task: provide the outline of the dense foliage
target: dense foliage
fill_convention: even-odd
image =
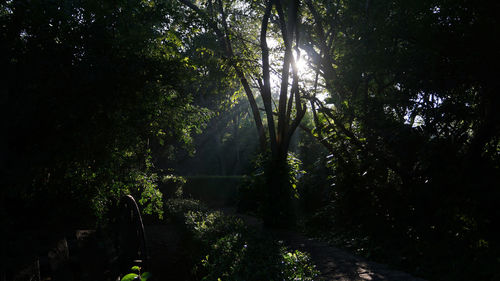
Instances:
[[[6,133],[2,146],[2,171],[3,185],[1,197],[8,214],[16,208],[29,207],[33,215],[44,214],[34,210],[47,210],[56,214],[73,214],[72,219],[82,216],[90,207],[99,213],[106,209],[112,199],[126,193],[132,193],[143,198],[148,210],[160,210],[161,195],[156,188],[157,172],[152,156],[159,153],[165,157],[173,156],[174,145],[191,143],[190,135],[201,127],[210,115],[208,111],[193,104],[193,94],[187,86],[197,79],[190,74],[195,72],[180,53],[164,19],[164,15],[170,12],[167,4],[151,5],[146,2],[122,2],[109,4],[92,1],[7,1],[1,5],[1,62],[4,73],[2,77],[2,130]]]
[[[3,137],[0,141],[0,167],[2,179],[0,219],[2,234],[26,226],[77,224],[104,213],[122,194],[133,193],[145,213],[163,213],[162,198],[181,196],[179,185],[185,182],[174,169],[184,174],[239,175],[248,171],[240,202],[241,209],[257,210],[269,225],[293,225],[299,209],[309,231],[343,244],[346,240],[360,251],[436,280],[498,279],[500,235],[495,224],[500,215],[497,205],[500,200],[500,123],[497,66],[500,61],[500,45],[493,40],[499,31],[497,2],[461,0],[328,1],[324,0],[212,0],[116,1],[36,0],[0,2],[0,95]],[[278,247],[244,235],[248,232],[240,222],[194,207],[198,211],[182,212],[182,222],[201,250],[197,253],[198,277],[210,279],[249,276],[261,267],[274,278],[299,274],[276,265],[276,261],[307,260],[301,253],[286,253]],[[257,263],[257,249],[274,251],[267,256],[270,267]]]
[[[493,6],[469,1],[394,1],[385,3],[345,1],[341,4],[306,1],[311,10],[307,47],[318,46],[321,54],[309,48],[310,56],[319,58],[313,63],[320,70],[329,96],[323,101],[315,99],[313,106],[316,111],[316,133],[319,138],[326,138],[330,154],[329,165],[332,170],[330,197],[331,201],[321,214],[336,227],[355,233],[366,246],[385,252],[386,258],[397,254],[396,262],[404,266],[420,266],[420,273],[440,279],[463,280],[470,278],[488,279],[497,273],[492,270],[498,262],[494,257],[500,246],[494,222],[499,215],[496,205],[499,201],[499,115],[495,109],[499,104],[497,92],[498,81],[491,72],[499,60],[497,44],[491,42],[489,30],[499,31],[497,17],[492,14]],[[325,39],[333,43],[324,44]],[[443,273],[445,267],[449,272]]]
[[[238,218],[224,215],[220,212],[209,211],[198,202],[193,200],[173,199],[166,202],[166,218],[171,220],[184,227],[186,232],[185,239],[191,239],[190,246],[191,259],[195,280],[316,280],[319,273],[312,263],[308,254],[298,251],[291,251],[267,235],[253,231]]]

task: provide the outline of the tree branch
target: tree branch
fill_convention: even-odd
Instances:
[[[224,51],[228,61],[229,65],[233,67],[244,89],[251,108],[258,133],[261,150],[265,151],[267,144],[264,127],[260,115],[257,104],[249,84],[242,69],[233,61],[234,55],[228,33],[227,25],[224,11],[222,6],[219,1],[219,8],[222,15],[225,32],[223,32],[211,18],[205,12],[192,2],[188,0],[178,0],[183,4],[188,7],[199,15],[215,33],[221,46]]]
[[[272,8],[272,2],[273,1],[269,0],[266,6],[261,25],[260,40],[262,56],[262,60],[263,84],[261,94],[262,96],[268,122],[268,127],[270,139],[271,146],[271,150],[273,154],[277,153],[277,144],[275,128],[272,107],[271,94],[270,75],[269,54],[269,50],[266,39],[269,20]]]

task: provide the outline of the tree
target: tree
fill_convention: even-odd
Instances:
[[[102,214],[114,200],[124,193],[131,193],[140,198],[147,212],[154,210],[161,212],[161,195],[156,186],[159,169],[155,167],[151,154],[160,150],[172,151],[179,143],[189,145],[191,135],[197,131],[210,116],[209,112],[192,104],[192,94],[187,91],[193,67],[179,53],[171,30],[163,24],[164,14],[172,14],[168,5],[160,3],[117,1],[113,5],[94,1],[60,1],[8,1],[0,5],[1,45],[0,61],[6,72],[1,78],[2,106],[2,130],[7,137],[2,145],[2,174],[6,188],[2,188],[1,195],[2,204],[5,208],[7,224],[15,222],[16,210],[26,208],[31,211],[35,222],[46,222],[67,213],[70,218],[60,218],[66,223],[85,217],[92,217],[92,212]]]
[[[319,89],[329,93],[326,99],[309,96],[316,126],[311,132],[324,142],[332,157],[330,164],[333,173],[331,197],[334,220],[348,229],[362,229],[361,233],[387,249],[403,249],[412,254],[416,264],[426,264],[427,274],[439,274],[443,267],[434,268],[429,258],[445,252],[452,253],[446,266],[456,268],[463,267],[452,256],[464,256],[464,264],[484,273],[483,279],[489,279],[492,273],[479,269],[483,262],[491,264],[493,260],[488,255],[498,249],[497,234],[490,222],[499,215],[493,205],[500,200],[498,190],[494,187],[498,182],[498,157],[495,153],[499,139],[498,114],[490,109],[499,105],[498,95],[494,94],[499,83],[490,73],[499,60],[497,45],[490,40],[489,26],[497,33],[497,18],[490,12],[498,8],[490,4],[465,1],[422,1],[418,3],[407,1],[378,2],[370,1],[305,1],[308,8],[304,25],[303,48],[308,54],[319,76]],[[460,278],[471,274],[463,271],[454,276]],[[448,241],[445,247],[436,237]],[[488,242],[488,247],[482,244],[483,239]]]
[[[266,1],[262,4],[254,2],[236,1],[225,3],[221,0],[206,2],[206,7],[201,7],[188,0],[179,1],[194,11],[210,30],[215,33],[220,46],[219,52],[234,70],[242,85],[251,107],[261,145],[261,150],[271,149],[271,158],[267,171],[268,201],[267,206],[272,209],[267,211],[266,221],[270,224],[278,224],[283,223],[291,217],[290,207],[288,203],[280,204],[271,203],[277,199],[283,202],[289,201],[290,193],[290,185],[288,179],[287,156],[291,138],[304,116],[306,109],[299,86],[298,70],[293,53],[295,49],[297,59],[301,56],[298,48],[300,19],[299,10],[299,1]],[[270,51],[267,41],[270,35],[283,44],[280,49],[283,53],[281,65],[279,93],[277,97],[277,105],[273,105],[273,88],[271,84],[271,72]],[[264,126],[253,91],[252,86],[258,89],[264,108],[264,113],[267,123],[268,140],[264,132]],[[255,53],[255,46],[259,46],[261,58],[258,62],[251,62],[250,65],[244,65],[249,62],[237,54]],[[242,23],[247,29],[250,23],[255,24],[258,17],[260,17],[260,31],[256,34],[245,34],[242,28]],[[234,41],[249,41],[252,49],[245,49],[243,44],[238,44],[244,48],[234,49]],[[271,31],[269,26],[270,18],[275,25],[276,29]],[[255,81],[255,85],[250,85],[248,77]],[[246,20],[241,15],[248,16],[251,20]],[[234,20],[228,21],[237,18],[241,21]],[[256,28],[251,30],[257,32]]]

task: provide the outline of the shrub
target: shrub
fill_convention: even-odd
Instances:
[[[162,177],[160,183],[159,182],[159,187],[164,196],[168,198],[180,198],[183,194],[183,188],[186,182],[186,180],[184,177],[171,174],[167,174]]]
[[[167,217],[174,215],[177,218],[183,218],[182,224],[190,237],[194,252],[193,257],[193,272],[197,280],[243,280],[247,281],[256,280],[315,280],[319,273],[312,263],[308,254],[297,251],[290,251],[268,236],[248,228],[241,219],[233,216],[227,216],[220,212],[209,211],[193,200],[167,200],[165,213]]]

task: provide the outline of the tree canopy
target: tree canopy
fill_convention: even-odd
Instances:
[[[193,82],[204,78],[179,50],[179,44],[165,21],[165,14],[170,13],[170,4],[150,6],[146,3],[123,2],[112,4],[72,1],[36,1],[28,3],[23,1],[13,1],[2,4],[2,64],[6,72],[2,77],[3,131],[7,133],[2,148],[2,168],[8,188],[2,190],[2,197],[19,196],[25,199],[53,198],[47,204],[57,195],[60,206],[68,207],[77,202],[83,207],[105,208],[110,197],[118,196],[123,192],[145,192],[149,201],[161,202],[161,196],[154,188],[155,169],[151,159],[153,151],[161,150],[166,158],[173,153],[171,147],[179,142],[189,146],[191,135],[208,120],[211,112],[193,104]]]
[[[497,13],[500,4],[466,0],[383,1],[267,0],[211,0],[115,1],[31,0],[0,2],[0,62],[4,71],[0,78],[3,138],[0,147],[3,187],[0,192],[2,224],[13,225],[17,208],[30,209],[34,220],[68,214],[61,220],[71,222],[83,213],[102,215],[121,195],[131,193],[139,198],[145,213],[162,212],[162,194],[158,187],[163,176],[173,174],[181,158],[194,155],[209,170],[229,174],[244,172],[253,154],[260,154],[248,182],[266,223],[273,226],[295,224],[297,196],[315,201],[304,215],[323,233],[334,233],[337,228],[364,239],[364,245],[405,257],[398,261],[403,266],[423,265],[422,275],[439,276],[440,265],[458,273],[449,279],[470,277],[476,271],[484,280],[495,276],[500,234],[494,225],[500,214],[496,207],[500,199],[500,122],[497,68],[500,47],[494,39],[499,32]],[[300,171],[301,159],[308,174]],[[81,210],[74,213],[60,210]]]

